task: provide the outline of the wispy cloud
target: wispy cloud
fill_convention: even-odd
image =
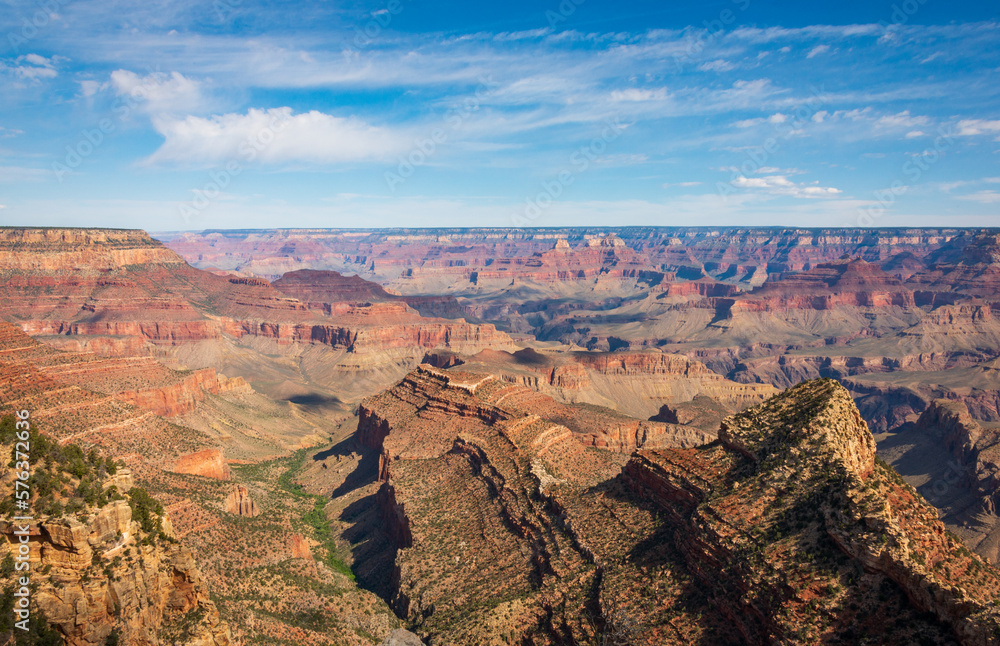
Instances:
[[[119,69],[110,74],[110,86],[118,96],[131,98],[146,111],[152,114],[183,114],[201,111],[205,104],[200,82],[186,77],[176,71],[169,74],[163,73],[153,73],[141,76],[129,70]],[[95,89],[91,85],[83,86],[84,94]]]
[[[736,65],[726,60],[720,59],[705,62],[698,66],[698,69],[702,71],[727,72],[736,69]]]
[[[33,182],[40,181],[51,177],[51,171],[44,169],[15,166],[0,166],[0,183],[10,183]]]
[[[983,190],[971,194],[959,196],[957,199],[985,204],[995,204],[1000,203],[1000,192],[989,190]]]
[[[830,51],[830,45],[821,44],[814,47],[809,51],[806,57],[807,59],[811,59],[819,55],[824,54]]]

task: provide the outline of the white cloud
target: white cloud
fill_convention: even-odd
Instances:
[[[495,35],[493,39],[499,42],[527,40],[534,40],[545,36],[552,31],[548,28],[541,28],[537,29],[514,32],[503,32]]]
[[[1000,120],[966,119],[968,120],[961,120],[958,124],[959,130],[958,134],[967,136],[982,135],[987,135],[1000,133]]]
[[[102,86],[99,82],[91,80],[80,81],[81,91],[81,95],[84,97],[89,97],[95,95],[100,90]]]
[[[358,119],[338,117],[316,111],[293,115],[290,107],[269,110],[251,109],[245,114],[224,114],[205,118],[192,116],[181,119],[154,116],[153,127],[167,140],[147,161],[200,165],[222,161],[277,163],[337,163],[355,161],[387,160],[416,147],[414,139],[387,129],[370,125]]]
[[[665,88],[659,88],[650,90],[644,89],[630,88],[625,90],[616,90],[611,93],[611,100],[618,102],[639,102],[663,100],[668,96]]]
[[[930,119],[925,116],[912,116],[908,110],[896,114],[883,116],[876,121],[876,126],[886,128],[914,128],[920,126],[925,126],[930,124]]]
[[[754,43],[764,43],[778,40],[827,39],[841,39],[881,33],[883,29],[879,24],[862,24],[860,25],[813,25],[797,28],[771,27],[767,28],[743,27],[734,30],[729,34],[733,38]],[[781,51],[791,51],[786,45]]]
[[[204,107],[200,83],[175,71],[169,74],[155,72],[142,77],[131,71],[120,69],[111,73],[110,82],[118,96],[128,96],[142,103],[146,111],[152,114],[197,112]]]
[[[691,187],[698,186],[702,184],[702,182],[696,181],[684,181],[686,182],[668,183],[663,183],[662,188],[681,187]]]
[[[55,67],[57,63],[66,58],[56,56],[46,58],[37,54],[26,54],[16,58],[13,66],[0,62],[0,71],[8,71],[14,76],[21,79],[33,81],[41,79],[51,79],[59,75]]]
[[[757,126],[766,123],[773,125],[777,125],[785,123],[789,119],[788,115],[781,113],[775,113],[766,118],[754,118],[737,121],[733,125],[738,128],[748,128]]]
[[[841,193],[840,189],[819,186],[815,183],[809,185],[796,183],[790,180],[784,175],[773,175],[761,177],[748,177],[740,175],[730,183],[737,188],[758,189],[773,195],[789,196],[799,198],[809,198],[830,197]]]
[[[810,59],[818,55],[826,53],[830,51],[830,46],[823,44],[825,45],[818,45],[811,49],[805,58]]]
[[[23,60],[34,65],[39,66],[47,67],[51,66],[51,61],[42,56],[33,53],[22,56]]]

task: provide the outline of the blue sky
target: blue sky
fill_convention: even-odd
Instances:
[[[141,227],[153,231],[256,227],[657,225],[1000,226],[1000,10],[996,4],[933,0],[803,3],[732,0],[684,4],[576,0],[446,3],[429,0],[324,1],[312,3],[221,0],[176,1],[0,0],[0,225]]]

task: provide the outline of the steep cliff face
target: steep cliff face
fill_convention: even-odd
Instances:
[[[72,272],[81,267],[107,271],[131,264],[184,264],[183,259],[141,230],[83,229],[1,229],[0,234],[0,266],[24,272]]]
[[[230,470],[221,449],[206,449],[195,453],[180,456],[175,461],[171,470],[178,473],[197,475],[227,481],[230,477]]]
[[[988,644],[1000,639],[1000,615],[992,602],[998,573],[945,531],[934,510],[892,470],[875,459],[873,440],[846,390],[831,381],[816,381],[793,388],[760,407],[728,418],[719,433],[722,446],[740,457],[734,462],[718,450],[700,452],[696,460],[679,461],[675,455],[648,453],[638,454],[626,468],[626,476],[640,492],[652,487],[657,501],[680,527],[676,537],[683,542],[682,550],[706,583],[718,590],[729,582],[713,580],[712,565],[753,573],[738,586],[750,594],[757,576],[766,578],[778,559],[795,595],[783,601],[793,606],[810,602],[797,636],[817,637],[838,627],[826,623],[837,614],[837,597],[844,579],[835,572],[847,563],[879,574],[895,584],[917,610],[930,613],[953,632],[962,644]],[[739,630],[750,643],[766,634],[791,636],[796,627],[774,619],[774,599],[758,596],[737,612]],[[806,581],[793,573],[817,555],[829,573]],[[862,583],[858,600],[867,594]],[[826,594],[817,594],[831,580]],[[865,605],[853,603],[855,613]],[[750,561],[740,556],[750,550]],[[810,535],[815,528],[825,535]],[[717,469],[728,462],[721,475]]]
[[[132,475],[126,470],[107,476],[102,458],[86,457],[78,447],[50,448],[36,433],[30,438],[36,460],[29,507],[33,520],[24,524],[7,512],[6,499],[14,494],[13,474],[2,479],[5,511],[0,518],[0,559],[27,558],[27,568],[3,575],[5,585],[16,585],[19,576],[27,576],[33,585],[30,608],[35,621],[48,621],[70,646],[95,646],[104,643],[113,634],[127,644],[155,646],[166,642],[202,646],[229,646],[231,639],[228,626],[222,622],[190,552],[173,537],[171,525],[159,505],[142,490],[133,487]],[[13,446],[5,441],[14,436],[4,433],[4,453]],[[63,480],[51,480],[51,473],[62,473]],[[60,511],[64,501],[75,513]],[[20,546],[24,545],[23,536],[27,536],[27,554]],[[61,483],[67,479],[72,486],[67,488]]]
[[[711,398],[729,411],[739,410],[758,403],[779,391],[773,385],[760,383],[738,383],[727,379],[709,369],[703,364],[687,357],[653,350],[636,352],[561,352],[539,351],[528,348],[511,353],[488,350],[462,359],[467,370],[489,372],[514,383],[524,385],[564,402],[593,404],[615,409],[625,414],[646,419],[656,415],[664,402],[673,405],[690,401],[699,396]],[[439,357],[447,365],[447,357]]]
[[[221,621],[190,552],[181,545],[167,541],[141,544],[146,535],[132,518],[128,503],[118,501],[88,516],[82,523],[77,517],[49,518],[40,522],[30,543],[32,569],[46,573],[31,576],[38,587],[34,597],[35,606],[62,635],[69,646],[92,646],[103,644],[113,630],[121,636],[123,643],[155,646],[172,634],[182,643],[201,646],[227,646],[232,643],[227,625]],[[16,549],[19,537],[14,535],[16,524],[0,520],[0,531],[6,539],[3,550]]]
[[[725,420],[717,441],[690,448],[640,449],[630,457],[581,446],[578,433],[507,404],[517,389],[477,374],[421,370],[398,387],[365,403],[360,437],[382,451],[380,474],[385,517],[393,519],[398,550],[390,594],[394,605],[429,641],[458,644],[595,642],[613,635],[629,644],[854,642],[863,637],[887,644],[933,643],[992,644],[1000,640],[1000,613],[993,605],[1000,574],[946,533],[932,508],[875,456],[875,443],[846,390],[830,380],[808,382]]]
[[[332,375],[358,383],[375,380],[374,390],[394,381],[415,365],[426,350],[440,348],[473,353],[489,347],[516,350],[510,338],[490,324],[424,317],[407,305],[407,299],[394,297],[375,285],[367,284],[386,298],[318,304],[288,296],[260,277],[233,277],[195,269],[143,232],[9,229],[0,242],[0,309],[5,319],[32,335],[50,338],[63,347],[99,350],[100,354],[124,356],[123,348],[135,347],[143,354],[165,359],[180,367],[217,368],[220,357],[233,359],[225,365],[230,377],[276,385],[276,397],[285,398],[287,390],[315,391],[311,382],[330,382]],[[150,387],[145,384],[117,389],[122,398],[157,414],[174,417],[190,413],[194,404],[205,396],[241,387],[240,382],[215,384],[209,372]],[[311,352],[304,346],[318,346],[353,355],[341,361],[331,353],[332,359],[307,362],[320,374],[294,374],[288,379],[284,356]],[[414,300],[425,310],[456,312],[455,303],[432,296]],[[273,341],[282,346],[275,352],[257,351]],[[107,362],[109,371],[125,365]],[[277,372],[282,378],[270,379]]]
[[[927,473],[916,483],[944,511],[943,520],[980,554],[997,562],[1000,557],[1000,431],[993,425],[985,426],[972,418],[966,405],[961,401],[933,400],[911,427],[900,431],[897,435],[915,447],[906,453],[892,452],[896,464],[930,464],[931,468],[917,469],[910,467],[909,472]]]
[[[185,376],[177,383],[164,387],[118,392],[116,396],[137,406],[164,417],[173,417],[194,411],[198,402],[204,400],[208,394],[218,394],[237,391],[248,392],[249,387],[241,376],[231,379],[218,374],[212,369],[202,369]]]
[[[57,351],[28,337],[18,326],[0,320],[0,356],[30,365],[44,375],[63,384],[96,390],[110,395],[160,416],[173,417],[193,411],[197,404],[212,394],[250,392],[249,387],[242,378],[229,379],[212,369],[184,372],[170,370],[150,356],[123,356],[101,357],[91,352]]]
[[[399,458],[437,457],[451,449],[458,432],[465,426],[527,420],[529,424],[547,425],[550,429],[546,437],[568,439],[581,445],[598,447],[626,453],[642,446],[676,446],[697,444],[711,437],[700,429],[634,419],[611,410],[592,406],[580,407],[559,403],[536,391],[489,374],[464,372],[457,370],[441,371],[423,364],[393,388],[363,402],[359,408],[358,438],[363,444],[383,451],[382,470],[388,469],[391,462]],[[412,434],[390,436],[390,430],[404,418],[408,426],[420,425],[423,429],[418,442]],[[417,420],[411,417],[419,410]]]

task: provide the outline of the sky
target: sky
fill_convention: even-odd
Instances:
[[[880,0],[813,3],[722,0],[695,3],[557,0],[460,3],[417,0],[270,2],[258,0],[0,0],[0,226],[136,227],[159,232],[216,228],[692,225],[845,227],[1000,226],[1000,5],[994,2]]]

